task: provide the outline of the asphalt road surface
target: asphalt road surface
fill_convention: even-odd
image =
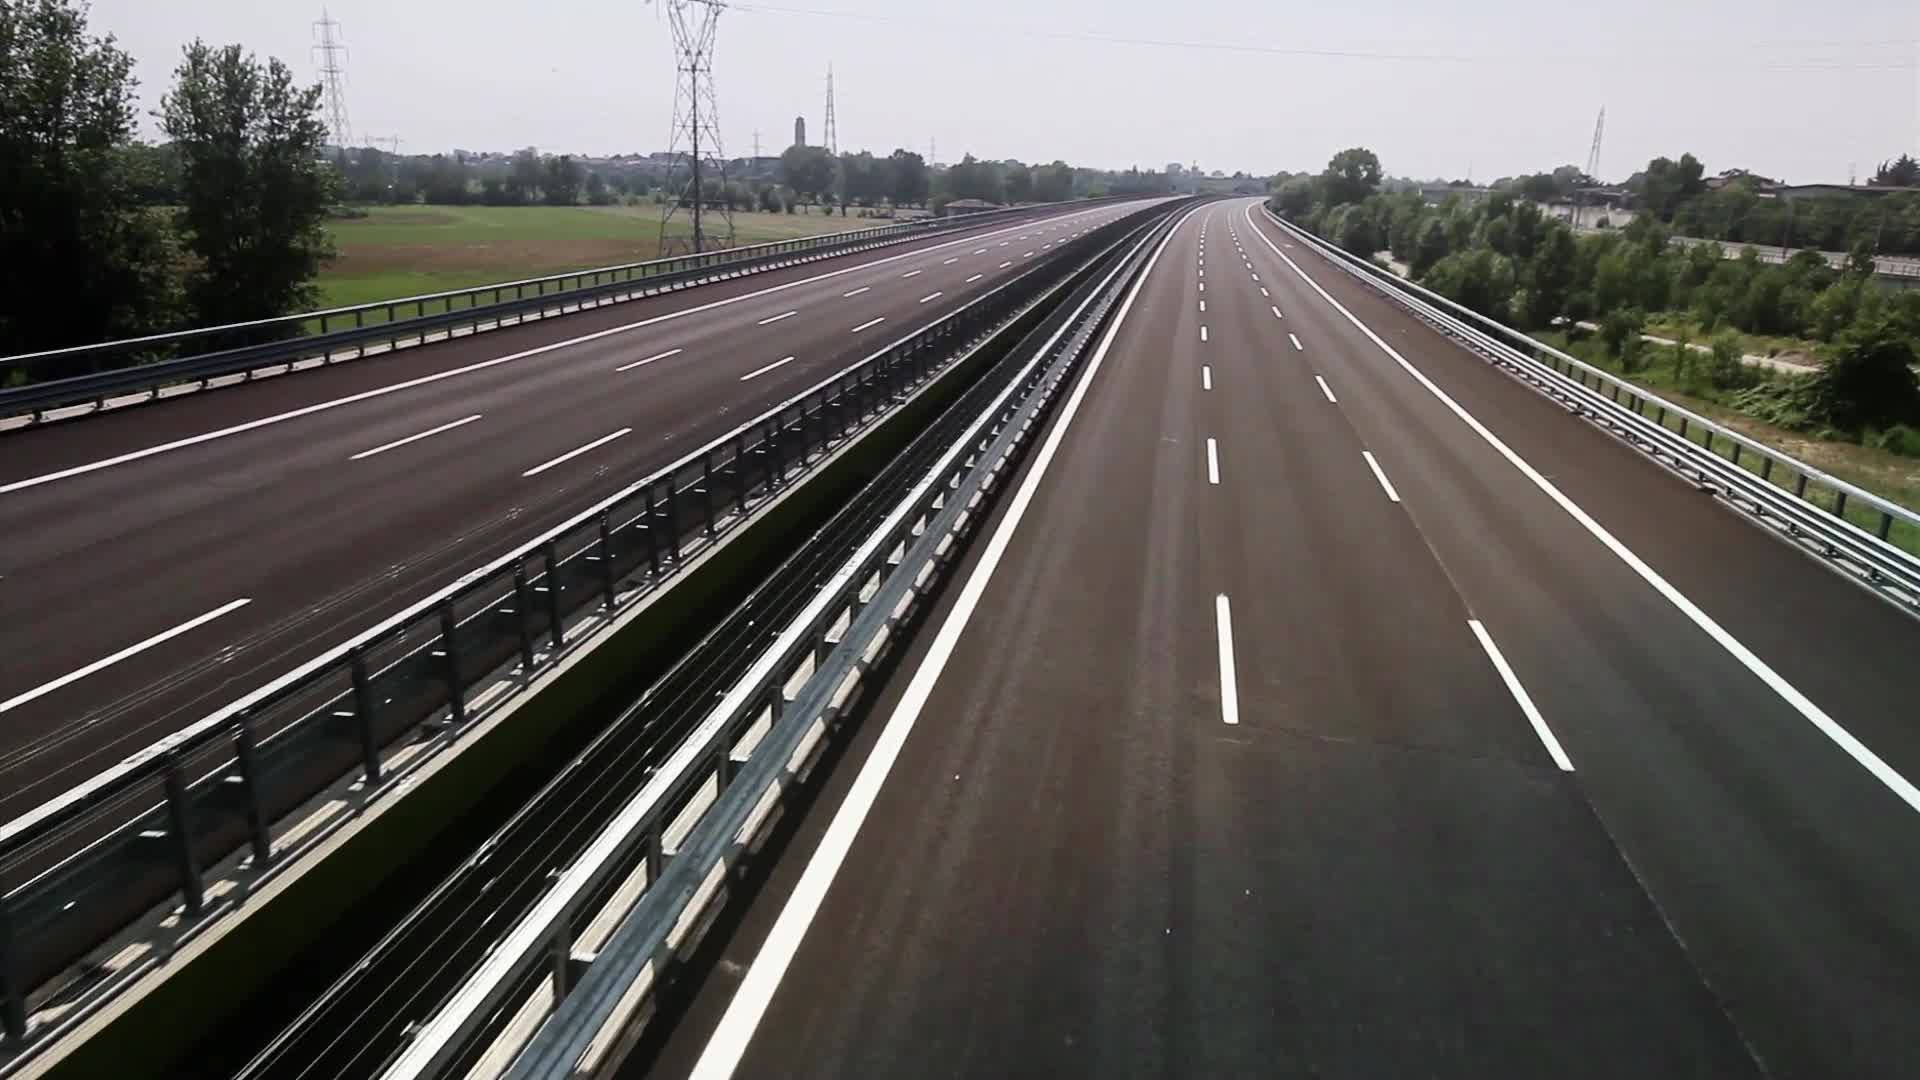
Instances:
[[[1920,1047],[1920,736],[1920,625],[1443,338],[1298,244],[1243,201],[1204,206],[1178,228],[966,561],[789,845],[664,1038],[630,1066],[631,1075],[684,1076],[1912,1077]]]
[[[1135,207],[1074,208],[382,356],[0,436],[0,783],[2,821],[280,674],[624,485],[962,304],[1078,235]]]

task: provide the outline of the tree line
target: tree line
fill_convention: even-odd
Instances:
[[[0,0],[0,192],[0,352],[15,353],[150,332],[186,323],[210,324],[251,319],[311,306],[316,296],[311,279],[332,252],[323,224],[337,179],[323,160],[318,87],[301,87],[278,59],[260,60],[237,45],[217,47],[198,40],[185,48],[156,114],[169,145],[164,153],[136,142],[133,61],[112,39],[89,34],[83,9],[68,0]],[[170,174],[179,177],[178,192],[168,191]],[[158,197],[178,200],[161,208]]]
[[[1432,206],[1418,192],[1383,193],[1378,158],[1357,147],[1335,155],[1321,175],[1284,180],[1270,202],[1275,210],[1368,260],[1384,251],[1403,264],[1409,277],[1490,318],[1534,331],[1598,321],[1608,351],[1622,369],[1633,372],[1651,360],[1640,331],[1653,316],[1714,338],[1713,361],[1698,374],[1718,390],[1747,390],[1741,406],[1771,421],[1805,429],[1829,429],[1858,437],[1894,425],[1920,425],[1920,385],[1911,370],[1920,338],[1920,291],[1889,292],[1874,284],[1871,241],[1857,240],[1845,267],[1835,270],[1818,252],[1800,251],[1783,264],[1764,264],[1751,249],[1731,260],[1719,243],[1675,244],[1671,227],[1650,211],[1623,229],[1580,235],[1513,191],[1499,190],[1476,202],[1455,194]],[[1808,379],[1766,378],[1742,361],[1739,340],[1725,331],[1809,338],[1826,344],[1821,371]],[[1676,364],[1692,364],[1694,353],[1676,350]],[[1664,170],[1657,159],[1648,172],[1658,177]]]

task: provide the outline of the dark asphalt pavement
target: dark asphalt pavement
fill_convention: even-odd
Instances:
[[[1133,208],[1119,205],[1064,210],[559,318],[0,437],[0,679],[0,821],[261,684],[598,499],[954,308],[1054,251],[1072,235]]]
[[[1920,822],[1908,780],[1920,775],[1920,625],[1445,339],[1285,236],[1244,200],[1201,208],[1164,248],[1094,373],[1025,474],[1033,489],[1004,500],[703,983],[632,1075],[752,1076],[1910,1077],[1920,1044]]]

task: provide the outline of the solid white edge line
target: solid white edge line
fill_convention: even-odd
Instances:
[[[348,461],[358,461],[452,430],[481,419],[483,414],[475,414],[350,456]]]
[[[1331,403],[1337,404],[1338,402],[1336,397],[1324,378],[1317,374],[1314,377],[1327,400]]]
[[[624,372],[653,363],[657,361],[681,354],[684,350],[680,348],[675,348],[648,357],[644,359],[619,366],[613,369],[617,372]]]
[[[1217,444],[1214,438],[1209,437],[1206,441],[1206,460],[1209,483],[1217,486],[1220,482]]]
[[[857,334],[878,325],[886,320],[886,316],[881,316],[859,325],[851,329],[850,333]]]
[[[691,1080],[726,1080],[733,1075],[839,869],[849,851],[1008,546],[1132,306],[1173,236],[1197,210],[1196,206],[1164,238],[1116,314],[1019,487],[910,680],[786,902],[689,1074]]]
[[[631,433],[632,429],[629,427],[620,429],[522,473],[523,479],[537,475],[608,443]]]
[[[1221,691],[1221,708],[1222,720],[1226,725],[1235,726],[1239,724],[1239,705],[1237,697],[1237,680],[1229,597],[1222,592],[1216,596],[1216,619]]]
[[[766,326],[795,316],[798,314],[797,310],[791,310],[781,314],[758,321],[757,325]]]
[[[1689,599],[1506,444],[1335,299],[1278,248],[1262,231],[1261,238],[1297,275],[1442,404],[1590,534],[1724,650],[1910,808],[1920,813],[1920,789],[1866,746]],[[1249,204],[1248,220],[1253,223]]]
[[[1212,391],[1212,382],[1210,365],[1203,365],[1202,369],[1203,383],[1203,390]]]
[[[1303,345],[1294,333],[1289,332],[1289,338],[1296,351],[1303,351]]]
[[[1505,658],[1481,622],[1476,619],[1469,619],[1468,624],[1499,675],[1558,768],[1565,772],[1573,772],[1574,768],[1563,748]]]
[[[1363,456],[1390,501],[1398,504],[1401,500],[1375,457],[1370,451],[1363,450]]]
[[[745,382],[781,367],[793,361],[796,357],[792,355],[754,370],[740,377],[738,381]]]
[[[674,320],[926,254],[980,238],[968,237],[953,239],[804,278],[670,312],[451,369],[325,401],[108,458],[0,485],[2,495],[250,431],[477,371]],[[1000,235],[1018,226],[1009,226],[986,235]],[[1088,214],[1090,210],[1067,215],[1076,218]]]
[[[249,604],[252,598],[240,598],[188,621],[37,687],[19,694],[0,703],[0,715],[5,713],[192,630]]]

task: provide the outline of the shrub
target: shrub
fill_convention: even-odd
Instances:
[[[1708,377],[1714,386],[1721,389],[1736,389],[1751,385],[1758,379],[1754,369],[1745,363],[1740,339],[1734,333],[1722,332],[1711,340],[1711,359],[1708,370]]]

